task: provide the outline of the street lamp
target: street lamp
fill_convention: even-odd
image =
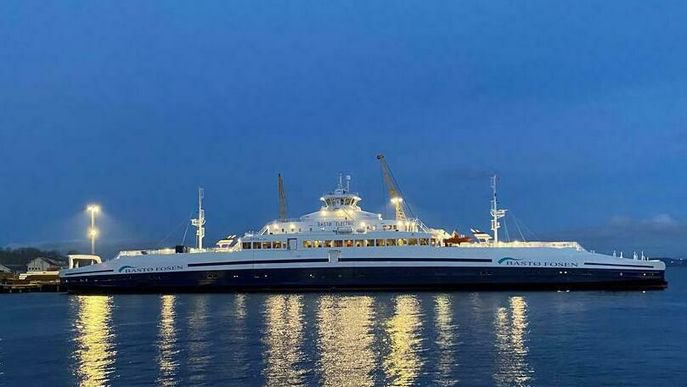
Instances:
[[[95,204],[87,205],[87,210],[90,214],[91,220],[91,225],[88,231],[88,235],[91,240],[91,254],[95,255],[95,240],[98,235],[98,230],[96,227],[95,222],[96,214],[100,213],[101,210],[99,206]]]

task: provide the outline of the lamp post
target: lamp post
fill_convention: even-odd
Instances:
[[[88,235],[91,241],[91,254],[95,255],[95,240],[98,235],[98,231],[95,224],[95,220],[96,216],[100,211],[100,206],[92,204],[87,207],[87,211],[89,212],[91,220],[91,224],[88,231]]]

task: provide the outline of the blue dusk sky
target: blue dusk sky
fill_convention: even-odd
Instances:
[[[645,249],[649,255],[687,257],[687,27],[687,1],[481,1],[4,1],[0,2],[0,245],[85,246],[86,202],[102,203],[102,243],[142,247],[180,243],[194,209],[197,186],[205,186],[209,241],[260,227],[277,215],[276,173],[284,174],[291,217],[319,209],[319,195],[335,187],[338,172],[350,174],[367,210],[391,215],[376,154],[384,152],[409,203],[427,225],[451,229],[488,228],[489,174],[499,173],[502,206],[510,209],[508,225],[511,237],[518,236],[518,225],[527,238],[574,239],[598,251]]]

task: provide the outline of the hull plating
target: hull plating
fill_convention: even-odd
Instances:
[[[647,289],[661,289],[667,286],[662,270],[557,269],[545,268],[414,267],[383,268],[379,267],[350,268],[299,268],[193,271],[146,274],[121,274],[84,276],[62,278],[62,282],[68,291],[76,293],[159,292],[211,292],[234,291],[307,290],[379,290],[412,289],[437,290],[453,289],[464,290],[493,290],[516,289],[549,290],[596,289],[602,290]]]

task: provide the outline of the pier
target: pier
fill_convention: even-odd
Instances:
[[[10,279],[0,282],[0,293],[17,293],[40,292],[63,292],[59,280],[30,280]]]

